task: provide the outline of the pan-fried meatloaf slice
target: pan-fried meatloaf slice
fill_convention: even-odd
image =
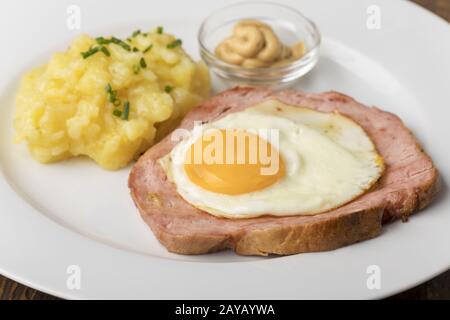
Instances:
[[[195,120],[211,121],[226,114],[239,111],[268,99],[277,99],[287,104],[307,107],[325,112],[336,111],[351,118],[362,126],[372,139],[385,162],[386,170],[377,185],[361,197],[337,209],[316,216],[262,217],[247,219],[233,219],[217,218],[190,205],[177,194],[175,185],[169,181],[157,160],[170,152],[174,146],[169,136],[146,152],[133,167],[129,179],[129,185],[132,196],[145,222],[149,225],[160,242],[171,252],[186,254],[200,254],[230,248],[243,255],[292,254],[298,253],[329,250],[377,236],[381,232],[382,223],[396,219],[406,220],[412,213],[427,206],[438,192],[438,173],[430,158],[421,148],[412,134],[399,118],[393,114],[374,108],[369,108],[342,94],[334,92],[311,94],[294,91],[286,91],[274,92],[269,89],[237,87],[222,93],[210,99],[189,113],[179,127],[191,129]]]

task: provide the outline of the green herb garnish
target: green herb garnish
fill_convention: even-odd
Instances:
[[[164,31],[163,27],[162,26],[158,26],[157,28],[157,32],[158,34],[162,34]]]
[[[113,43],[120,46],[125,50],[127,51],[131,51],[131,49],[130,45],[129,45],[123,41],[115,37],[113,37],[110,39],[111,43]]]
[[[117,98],[117,91],[112,89],[112,85],[108,83],[105,87],[105,91],[107,92],[109,96],[108,98],[109,100],[115,107],[113,111],[113,115],[117,117],[119,117],[125,120],[128,120],[130,105],[128,100],[124,104],[124,111],[122,112],[118,107],[122,104],[120,99]]]
[[[140,65],[142,68],[146,68],[147,66],[145,59],[142,57],[140,60]]]
[[[117,117],[121,117],[122,116],[122,112],[118,109],[114,109],[113,111],[113,115]]]
[[[112,89],[112,86],[108,83],[105,87],[105,91],[106,91],[108,95],[108,99],[113,105],[117,106],[121,104],[121,102],[117,97],[117,91]]]
[[[169,85],[166,85],[164,89],[164,90],[166,93],[170,93],[173,89],[173,87]]]
[[[112,90],[108,92],[109,97],[108,98],[111,103],[115,103],[115,102],[117,99],[117,92],[114,90]]]
[[[124,49],[128,51],[131,51],[131,47],[125,42],[115,37],[111,37],[110,39],[107,39],[103,37],[98,37],[97,36],[96,41],[99,45],[107,45],[113,43],[120,46]]]
[[[148,51],[152,49],[153,45],[154,44],[150,44],[148,47],[143,50],[143,53],[147,53]]]
[[[111,55],[109,51],[106,47],[102,46],[100,49],[105,55],[109,57]]]
[[[91,47],[90,49],[84,52],[81,52],[81,54],[84,60],[85,59],[86,59],[91,56],[98,52],[101,49],[98,47]]]
[[[134,37],[138,36],[141,32],[141,30],[137,30],[132,33],[132,37]]]
[[[102,52],[107,56],[110,56],[110,52],[109,51],[106,47],[102,46],[99,46],[95,47],[91,47],[88,51],[82,52],[81,53],[83,59],[86,59],[91,56],[101,51]]]
[[[178,40],[175,40],[167,45],[167,48],[172,49],[182,45],[182,40],[180,39],[176,39]]]
[[[133,52],[138,52],[139,51],[138,48],[134,47],[133,46],[133,50],[132,48]]]
[[[128,120],[129,116],[130,109],[130,105],[129,101],[126,101],[124,104],[124,112],[123,110],[122,117],[120,117],[124,120]]]
[[[111,40],[106,39],[103,37],[98,37],[97,36],[96,41],[99,45],[106,45],[112,42],[111,41]]]

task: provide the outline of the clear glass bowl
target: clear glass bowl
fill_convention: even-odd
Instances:
[[[310,71],[316,64],[318,60],[321,37],[318,29],[314,23],[294,9],[283,5],[267,2],[243,2],[226,7],[211,14],[201,25],[198,36],[201,57],[215,74],[233,83],[238,84],[278,86],[284,86],[298,79]],[[303,57],[287,65],[259,68],[246,68],[224,62],[215,56],[214,51],[219,43],[231,35],[233,26],[242,19],[254,19],[262,21],[270,25],[283,43],[287,45],[291,45],[299,41],[304,41],[306,52]]]

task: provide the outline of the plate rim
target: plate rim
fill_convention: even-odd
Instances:
[[[11,272],[2,266],[7,264],[1,263],[3,256],[3,252],[0,256],[0,273],[13,280],[19,282],[43,292],[59,297],[73,299],[84,299],[90,295],[77,294],[83,291],[61,291],[42,284],[39,280],[28,279],[31,277],[21,276],[16,272]],[[89,247],[92,243],[96,241],[79,234],[72,230],[65,228],[46,216],[45,215],[35,214],[37,210],[26,203],[27,211],[27,215],[36,215],[36,219],[40,218],[40,223],[43,223],[58,233],[66,234],[71,240],[67,242],[75,242],[73,243],[83,242],[85,246]],[[384,291],[381,295],[371,291],[375,294],[368,294],[366,298],[374,298],[376,299],[386,297],[405,290],[424,282],[432,278],[438,274],[444,272],[450,268],[450,260],[445,269],[441,268],[433,273],[415,282],[393,290]],[[0,196],[0,200],[12,201],[12,198],[19,197],[10,186],[3,174],[1,163],[0,164]],[[118,252],[122,254],[133,256],[140,255],[136,253],[131,253],[118,248],[113,248],[101,243],[95,243],[95,250],[99,249],[114,255]],[[419,7],[423,15],[425,11],[436,21],[440,20],[441,22],[448,23],[443,19],[438,17],[427,10],[416,4],[411,2],[402,2],[408,7],[417,9]],[[155,259],[167,261],[161,264],[203,264],[200,262],[188,262],[167,260],[156,257],[145,256],[144,259],[154,260]],[[24,204],[15,203],[13,207],[22,207]],[[14,222],[6,220],[12,224],[14,226]],[[46,221],[41,219],[44,215]],[[0,231],[0,239],[2,237]],[[3,226],[0,226],[1,231]],[[399,1],[396,2],[396,6]]]

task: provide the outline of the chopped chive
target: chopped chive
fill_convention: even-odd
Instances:
[[[86,59],[91,56],[98,52],[101,49],[98,47],[94,47],[84,52],[81,52],[81,54],[84,60],[85,59]]]
[[[111,85],[109,82],[105,87],[105,91],[106,91],[108,95],[108,99],[110,103],[111,103],[116,107],[115,110],[121,105],[121,100],[117,98],[117,90],[113,90]],[[118,111],[120,111],[119,109]]]
[[[130,37],[126,39],[126,41],[131,42],[132,42],[132,37],[131,39]]]
[[[117,99],[116,94],[117,96],[117,92],[115,90],[111,90],[113,91],[109,92],[109,100],[111,103],[115,103]]]
[[[167,45],[167,48],[172,49],[182,45],[182,40],[180,39],[176,39],[178,40],[175,40]]]
[[[114,109],[113,111],[113,115],[117,117],[121,117],[122,116],[122,112],[118,109]]]
[[[164,31],[163,27],[162,26],[158,26],[157,28],[157,32],[158,34],[162,34]]]
[[[120,117],[124,120],[128,120],[129,117],[130,105],[129,101],[126,101],[124,104],[124,110],[122,114],[122,117]]]
[[[121,40],[115,37],[112,37],[111,40],[111,42],[115,44],[120,46],[127,51],[131,51],[131,47],[128,44]]]
[[[113,103],[116,101],[116,92],[115,90],[111,90],[109,93],[109,100],[112,104]]]
[[[173,89],[173,87],[169,85],[166,85],[164,89],[164,90],[166,93],[170,93]]]
[[[134,74],[138,74],[140,72],[140,68],[139,65],[133,65],[133,72]]]
[[[140,60],[140,65],[142,68],[146,68],[147,66],[145,59],[142,57]]]
[[[105,45],[113,43],[118,45],[122,47],[124,49],[128,51],[131,51],[131,47],[125,42],[115,37],[111,37],[110,39],[106,39],[103,37],[98,37],[97,36],[96,41],[99,45]],[[131,41],[131,39],[129,37],[127,40]]]
[[[109,51],[106,47],[102,46],[100,50],[107,56],[110,56],[111,55]]]
[[[148,51],[152,49],[153,45],[154,44],[150,44],[147,48],[143,50],[143,53],[147,53]]]
[[[103,37],[98,37],[97,36],[96,41],[99,45],[106,45],[112,42],[111,41],[111,40],[106,39]]]
[[[134,47],[133,46],[133,50],[132,48],[133,52],[138,52],[139,51],[138,48]]]
[[[148,36],[148,33],[143,33],[143,36],[146,37]]]
[[[132,33],[132,37],[134,37],[138,36],[141,32],[141,30],[137,30]]]
[[[91,47],[88,51],[84,52],[81,52],[82,57],[85,59],[91,56],[100,51],[104,53],[106,56],[110,56],[110,52],[109,51],[106,47],[102,46],[100,47]]]

